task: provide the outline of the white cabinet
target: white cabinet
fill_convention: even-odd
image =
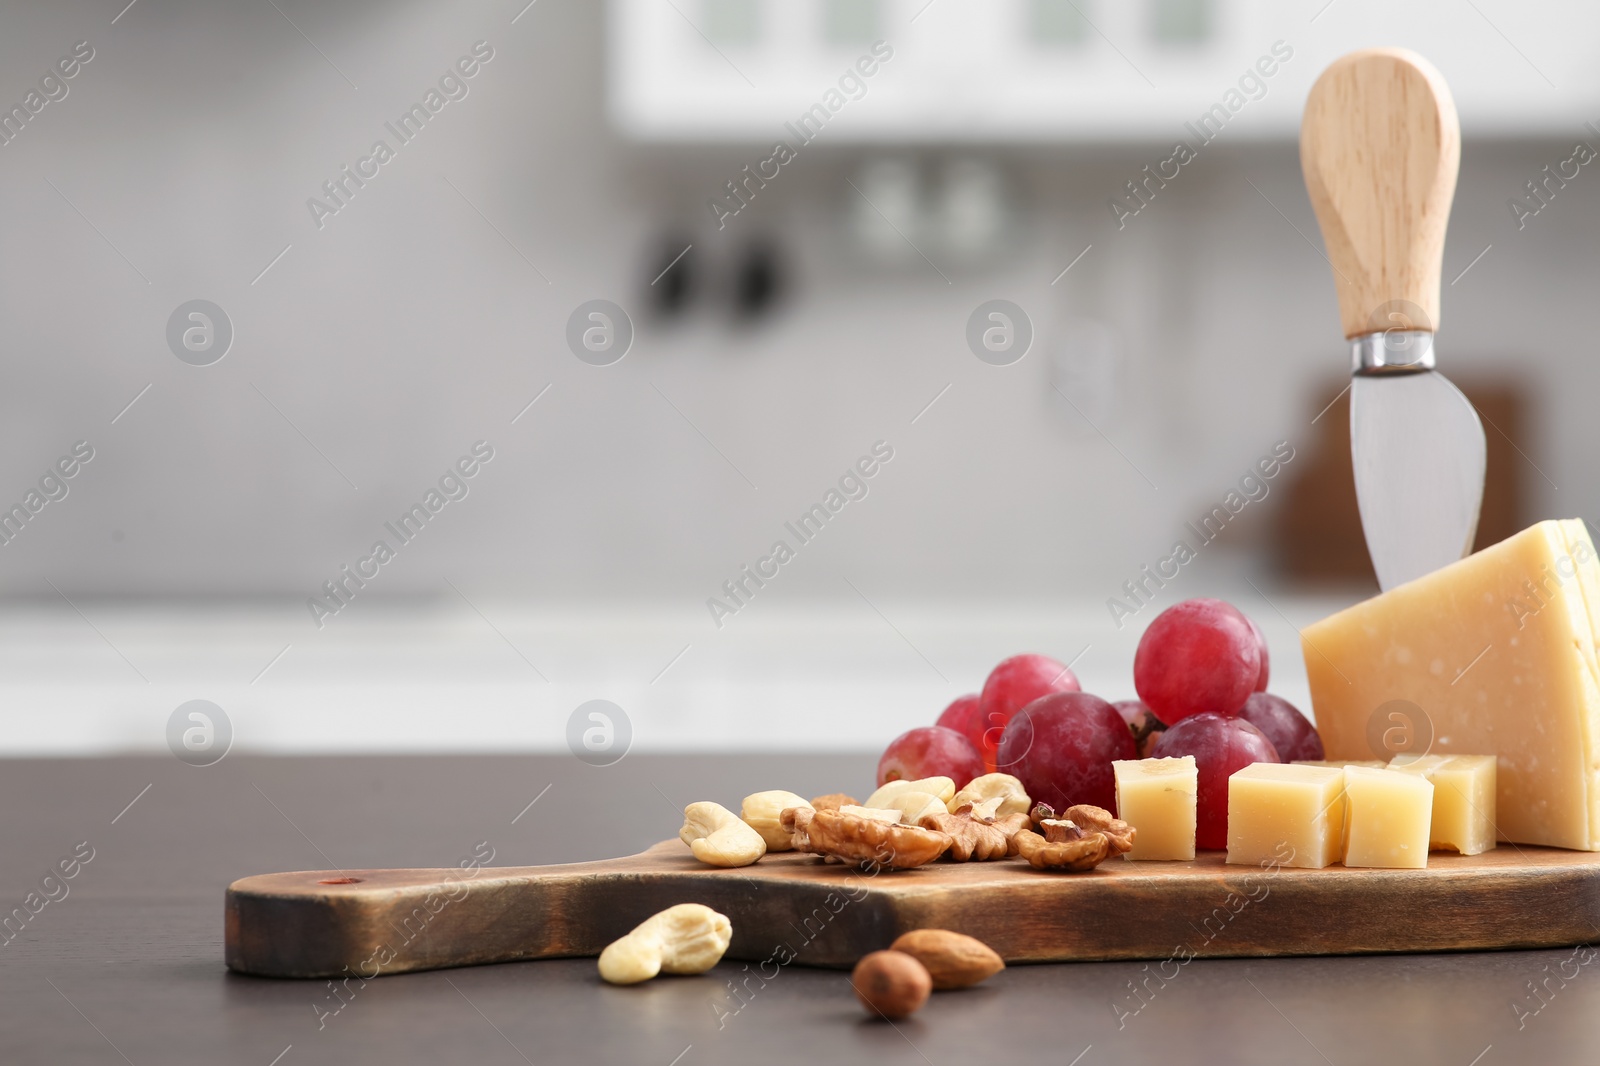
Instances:
[[[820,104],[830,110],[826,142],[993,143],[1041,141],[1169,141],[1218,104],[1228,112],[1228,140],[1292,138],[1310,82],[1329,61],[1348,50],[1382,44],[1413,47],[1436,63],[1452,83],[1467,136],[1579,135],[1583,121],[1600,119],[1600,5],[1569,0],[1295,0],[614,0],[609,0],[607,76],[610,115],[623,133],[647,141],[794,142],[784,127]],[[893,53],[867,78],[854,71],[876,40]]]

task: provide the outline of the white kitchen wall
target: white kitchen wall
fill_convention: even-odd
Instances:
[[[0,587],[10,605],[86,606],[80,651],[121,669],[91,630],[106,599],[153,598],[202,620],[218,601],[251,600],[267,628],[246,658],[264,665],[285,643],[322,636],[306,605],[481,439],[495,450],[470,483],[326,628],[386,597],[420,598],[456,613],[492,601],[557,616],[571,603],[623,618],[641,601],[666,623],[638,661],[666,662],[680,644],[720,635],[705,604],[881,439],[894,451],[868,485],[728,626],[826,601],[829,610],[938,601],[950,616],[1003,617],[1007,603],[1049,600],[1086,619],[1277,441],[1306,444],[1318,396],[1346,370],[1330,280],[1290,139],[1252,135],[1248,110],[1120,229],[1107,200],[1167,153],[1200,96],[1147,141],[952,148],[817,138],[721,230],[706,203],[769,145],[634,144],[607,119],[605,15],[599,2],[225,5],[141,0],[133,6],[74,1],[0,8],[0,101],[18,100],[79,40],[95,55],[0,153],[0,501],[19,500],[75,441],[90,441],[95,456],[0,554]],[[1600,516],[1592,329],[1600,178],[1584,167],[1521,229],[1506,202],[1585,137],[1581,109],[1555,90],[1528,127],[1566,132],[1468,141],[1446,255],[1441,365],[1458,378],[1480,371],[1524,375],[1538,406],[1520,450],[1537,515]],[[964,258],[919,229],[915,255],[860,205],[868,163],[901,160],[932,195],[956,158],[983,159],[1004,182],[1005,232],[995,248]],[[454,100],[319,227],[306,205],[481,40],[493,51]],[[1490,0],[1440,13],[1438,34],[1468,39],[1482,65],[1537,65],[1563,23]],[[1260,510],[1246,513],[1230,554],[1221,548],[1169,595],[1248,593],[1246,575],[1271,590]],[[775,241],[787,278],[779,311],[751,325],[731,321],[725,279],[756,239]],[[625,360],[604,368],[578,361],[564,341],[569,314],[597,297],[628,308],[638,333]],[[1032,351],[1011,367],[980,363],[964,340],[972,310],[994,297],[1020,304],[1037,330]],[[179,361],[165,339],[169,316],[193,298],[220,305],[235,330],[226,358],[203,368]],[[704,285],[681,322],[651,316],[649,283],[672,234],[681,234]],[[1312,66],[1322,26],[1340,26],[1340,3],[1283,5]]]

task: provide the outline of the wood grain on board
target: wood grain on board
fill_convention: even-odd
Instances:
[[[772,854],[749,868],[719,869],[702,865],[673,839],[632,857],[573,865],[462,870],[387,870],[281,873],[246,877],[229,886],[226,899],[226,962],[236,972],[279,977],[358,977],[517,960],[593,955],[659,909],[681,902],[701,902],[730,916],[734,931],[728,958],[756,961],[792,954],[803,966],[846,967],[913,928],[939,927],[976,935],[1011,962],[1381,953],[1551,947],[1600,940],[1600,854],[1506,845],[1475,858],[1434,853],[1426,870],[1300,869],[1227,865],[1221,852],[1204,853],[1193,862],[1107,862],[1089,874],[1038,872],[1019,860],[961,864],[940,862],[914,870],[868,874],[798,853]]]

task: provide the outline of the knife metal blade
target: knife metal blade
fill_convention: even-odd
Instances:
[[[1479,416],[1465,396],[1434,367],[1433,333],[1418,331],[1391,331],[1361,336],[1354,341],[1350,423],[1354,476],[1363,530],[1380,587],[1386,591],[1460,559],[1471,551],[1479,518],[1486,465],[1486,440]]]
[[[1434,333],[1439,327],[1443,251],[1461,152],[1459,117],[1447,83],[1436,67],[1414,51],[1371,47],[1339,57],[1321,73],[1308,95],[1301,128],[1301,164],[1333,271],[1344,335],[1353,343],[1351,437],[1355,481],[1363,529],[1379,583],[1386,591],[1459,559],[1472,548],[1482,497],[1486,450],[1480,418],[1465,397],[1434,369]]]

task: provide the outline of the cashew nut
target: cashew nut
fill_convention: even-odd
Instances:
[[[973,819],[982,822],[989,822],[997,818],[997,811],[1005,800],[1004,796],[994,796],[990,798],[979,801],[971,805],[970,812]],[[957,807],[957,812],[962,808]]]
[[[948,814],[945,803],[935,795],[923,792],[903,792],[891,798],[888,802],[888,807],[900,812],[900,822],[910,825],[919,825],[922,816],[931,813]]]
[[[625,936],[608,945],[599,956],[598,965],[601,978],[612,984],[629,985],[647,980],[662,972],[673,974],[698,974],[709,970],[721,959],[731,940],[731,923],[727,917],[702,904],[684,903],[669,908],[650,917]]]
[[[730,811],[715,802],[702,801],[691,804],[685,808],[685,824],[680,830],[680,839],[689,845],[696,859],[711,865],[725,867],[738,867],[754,863],[766,853],[767,845],[761,834]]]
[[[999,798],[1000,802],[997,808],[989,812],[998,817],[1016,813],[1028,813],[1032,804],[1020,780],[1014,776],[1002,773],[990,773],[974,779],[948,800],[948,809],[952,814],[964,804],[973,804],[976,808],[985,801]]]
[[[780,817],[783,810],[793,808],[811,808],[812,804],[801,796],[785,790],[770,790],[746,796],[741,805],[741,818],[759,833],[765,842],[768,853],[792,850],[791,834],[780,825]]]
[[[931,777],[918,780],[894,780],[886,783],[869,796],[863,805],[870,808],[886,808],[892,806],[888,801],[896,796],[911,792],[922,792],[937,796],[941,802],[948,803],[955,794],[956,788],[954,781],[947,777]]]
[[[852,815],[891,825],[895,825],[900,823],[902,816],[898,809],[890,808],[875,808],[859,805],[845,805],[839,808],[839,813],[843,815]]]

